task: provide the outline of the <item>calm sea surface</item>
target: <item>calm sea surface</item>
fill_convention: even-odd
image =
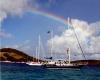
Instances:
[[[24,64],[13,64],[15,63],[11,64],[5,63],[1,63],[1,70],[0,72],[1,78],[0,80],[100,80],[100,67],[84,67],[81,69],[47,69],[35,68],[31,66],[28,66]]]

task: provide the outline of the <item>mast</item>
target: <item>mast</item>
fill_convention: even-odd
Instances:
[[[41,46],[41,51],[42,57],[45,57],[45,53],[44,48],[42,41],[42,38],[41,40],[41,44],[40,48]]]
[[[53,48],[53,38],[52,40],[53,36],[53,29],[51,32],[51,47],[50,54],[52,58]],[[52,62],[52,59],[51,60]]]
[[[33,55],[33,63],[34,61],[34,53]]]
[[[38,62],[39,64],[39,60],[40,48],[40,36],[39,34],[38,41],[39,39],[38,44],[38,50],[37,54],[38,58]]]
[[[68,63],[69,65],[71,61],[70,54],[70,48],[67,49],[68,59]]]
[[[36,62],[38,58],[37,54],[39,52],[37,50],[37,46],[36,49],[36,53],[35,51],[36,55]]]
[[[38,46],[37,51],[38,63],[40,58],[40,53],[43,55],[41,56],[45,56],[44,52],[45,54],[44,50],[41,37],[40,36],[39,34],[38,39]],[[41,51],[42,52],[40,52],[40,51]]]

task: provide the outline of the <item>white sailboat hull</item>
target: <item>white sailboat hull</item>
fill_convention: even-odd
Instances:
[[[40,63],[28,62],[30,63],[26,63],[27,65],[34,66],[42,66],[42,64]]]
[[[55,69],[68,68],[80,68],[84,66],[82,65],[77,65],[69,64],[71,65],[67,64],[63,65],[58,64],[56,65],[57,64],[51,65],[52,64],[50,64],[43,65],[44,68],[48,68],[53,69],[51,68]]]

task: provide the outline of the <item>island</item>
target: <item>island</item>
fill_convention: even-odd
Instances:
[[[9,62],[7,61],[12,62],[27,62],[32,61],[36,62],[39,60],[37,59],[34,57],[30,56],[27,54],[23,52],[16,49],[10,48],[3,48],[1,49],[0,50],[0,61],[3,62]],[[82,65],[86,64],[84,65],[96,66],[100,66],[100,60],[77,60],[75,61],[71,61],[71,63],[80,64],[84,64]],[[40,60],[38,61],[42,62],[44,60]]]

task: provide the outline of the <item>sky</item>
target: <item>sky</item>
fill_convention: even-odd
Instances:
[[[62,58],[66,59],[67,58],[66,49],[69,48],[71,49],[71,58],[72,60],[77,59],[83,59],[83,57],[79,48],[79,46],[76,39],[71,26],[74,26],[76,32],[82,47],[85,55],[87,59],[100,59],[100,48],[99,50],[100,44],[100,0],[0,0],[0,40],[1,44],[0,48],[3,48],[8,47],[17,49],[22,51],[28,54],[28,55],[32,55],[36,56],[35,51],[35,49],[38,45],[38,37],[40,34],[41,42],[41,51],[40,58],[42,58],[45,56],[50,56],[50,49],[52,45],[52,40],[53,42],[52,53],[54,58]],[[70,16],[72,25],[68,26],[68,16],[69,18]],[[53,36],[50,35],[53,30]],[[50,31],[50,33],[46,33],[49,31]]]

